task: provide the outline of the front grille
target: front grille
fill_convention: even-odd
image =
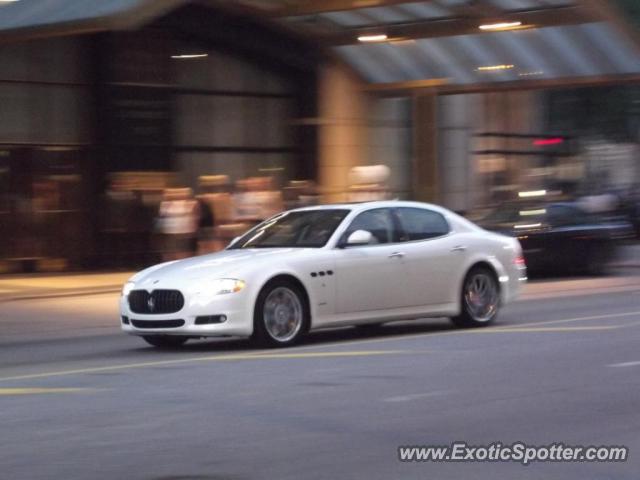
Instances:
[[[151,329],[174,328],[182,327],[185,323],[185,321],[181,319],[169,320],[137,320],[131,319],[130,321],[133,326],[137,328],[144,329]]]
[[[184,298],[181,292],[177,290],[155,290],[150,293],[145,290],[134,290],[130,292],[128,299],[129,301],[129,306],[132,312],[142,314],[168,314],[180,311],[184,305]]]

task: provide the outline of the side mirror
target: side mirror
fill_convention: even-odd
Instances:
[[[373,237],[370,231],[362,230],[356,230],[350,234],[345,243],[344,246],[355,246],[366,245],[370,243]]]

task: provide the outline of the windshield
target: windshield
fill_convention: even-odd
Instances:
[[[228,249],[293,247],[302,248],[319,248],[325,245],[336,229],[350,211],[345,209],[327,209],[323,210],[310,210],[285,212],[269,219],[248,232],[233,244]]]

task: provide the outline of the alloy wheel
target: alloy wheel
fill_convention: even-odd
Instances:
[[[494,280],[488,273],[482,272],[478,272],[470,276],[465,286],[464,298],[467,309],[471,317],[477,322],[487,322],[494,316],[497,310],[499,301],[498,290]]]
[[[304,312],[302,304],[297,294],[289,288],[283,286],[279,286],[272,290],[265,299],[263,311],[264,326],[266,331],[275,341],[285,343],[291,341],[299,332],[303,325],[304,319]]]

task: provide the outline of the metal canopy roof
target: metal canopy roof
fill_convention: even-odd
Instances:
[[[190,3],[197,3],[242,15],[252,16],[276,26],[284,32],[295,32],[299,38],[310,40],[351,67],[371,89],[394,92],[420,87],[438,87],[442,93],[448,92],[640,81],[640,41],[638,36],[611,7],[612,2],[599,0],[433,0],[425,1],[391,0],[21,0],[0,5],[0,40],[50,34],[62,34],[134,28],[147,24],[170,11]],[[481,31],[480,25],[520,21],[516,29],[505,31]],[[386,41],[368,44],[358,40],[362,35],[387,35]]]
[[[37,35],[76,33],[86,31],[100,31],[132,28],[154,19],[170,10],[188,2],[188,0],[18,0],[0,4],[0,40],[25,37]]]
[[[640,81],[640,43],[637,36],[607,4],[613,3],[599,0],[432,0],[428,1],[376,0],[275,1],[271,0],[245,0],[274,20],[315,40],[328,48],[356,71],[372,90],[390,91],[436,86],[443,92],[484,90]],[[503,31],[480,30],[480,25],[519,22],[519,26]],[[361,42],[358,37],[386,34],[387,40],[376,42]]]
[[[335,47],[338,54],[358,71],[364,79],[372,83],[395,83],[427,79],[446,78],[450,84],[464,84],[588,76],[620,75],[640,73],[640,52],[605,22],[592,22],[580,25],[548,27],[510,32],[497,32],[436,38],[404,40],[396,42],[346,45]]]

